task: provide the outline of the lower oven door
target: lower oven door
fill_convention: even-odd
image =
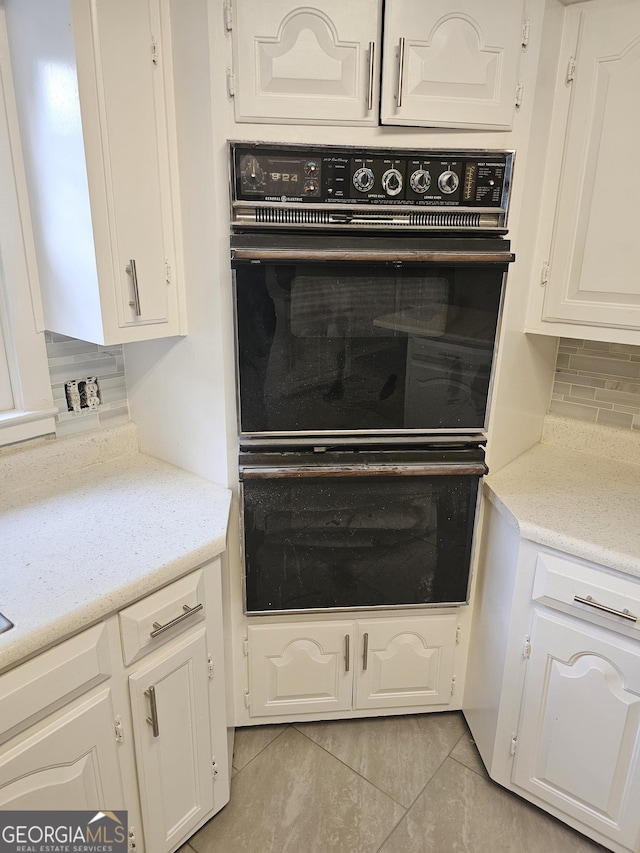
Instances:
[[[468,601],[472,544],[480,476],[486,473],[481,447],[457,451],[331,451],[324,453],[241,453],[241,487],[246,613],[257,614],[363,608],[459,604]]]

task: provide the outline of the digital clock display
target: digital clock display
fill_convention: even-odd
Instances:
[[[278,159],[268,160],[267,185],[267,192],[283,192],[287,195],[286,190],[290,188],[299,187],[303,179],[302,172],[303,170],[301,161]]]

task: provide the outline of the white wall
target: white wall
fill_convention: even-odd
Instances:
[[[226,167],[217,124],[225,115],[224,76],[211,67],[212,52],[209,37],[209,13],[213,13],[212,30],[222,26],[222,3],[192,0],[188,4],[175,0],[170,6],[174,64],[180,197],[184,263],[187,298],[188,336],[126,345],[125,358],[132,419],[138,424],[141,450],[225,485],[233,479],[235,447],[234,401],[228,255],[226,185]]]

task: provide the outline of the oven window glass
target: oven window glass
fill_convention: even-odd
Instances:
[[[236,311],[241,433],[408,430],[484,429],[504,268],[478,265],[468,266],[333,264],[236,264]]]
[[[243,481],[243,516],[246,612],[271,612],[297,610],[451,603],[466,602],[478,477],[467,475],[427,476],[317,476],[301,478],[281,477]]]

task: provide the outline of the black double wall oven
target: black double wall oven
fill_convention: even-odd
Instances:
[[[229,144],[232,212],[231,253],[234,284],[240,475],[245,611],[252,614],[454,605],[467,601],[479,482],[485,473],[484,445],[499,320],[507,268],[513,257],[505,235],[514,153],[502,151],[401,151],[238,142]]]

